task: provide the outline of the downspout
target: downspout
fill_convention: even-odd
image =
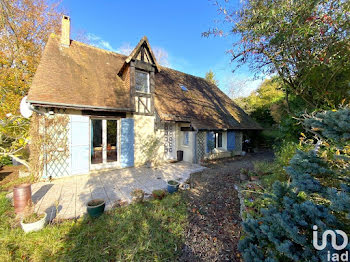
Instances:
[[[193,128],[195,129],[194,138],[194,161],[192,161],[196,164],[198,164],[197,149],[197,136],[198,132],[199,132],[197,128]]]

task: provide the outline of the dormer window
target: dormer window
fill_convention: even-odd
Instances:
[[[135,70],[136,78],[136,84],[135,88],[137,92],[148,93],[150,93],[149,80],[149,73],[142,71]]]

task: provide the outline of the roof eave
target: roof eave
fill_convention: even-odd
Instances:
[[[28,100],[29,103],[35,106],[48,107],[62,108],[71,109],[83,110],[87,109],[95,111],[105,111],[124,112],[134,112],[135,110],[131,108],[118,108],[108,107],[98,106],[80,105],[74,104],[56,103],[44,102],[40,101]]]

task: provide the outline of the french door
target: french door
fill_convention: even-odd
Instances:
[[[114,119],[107,119],[91,118],[91,162],[92,166],[108,166],[109,163],[116,163],[118,160],[118,120]]]

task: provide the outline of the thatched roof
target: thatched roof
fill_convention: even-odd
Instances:
[[[28,95],[28,99],[32,104],[80,108],[97,109],[115,111],[132,111],[130,95],[130,88],[128,79],[123,80],[117,75],[121,68],[125,66],[126,56],[96,48],[76,41],[71,41],[71,45],[67,48],[61,47],[59,37],[52,35],[48,41]],[[217,87],[204,79],[161,66],[159,72],[155,74],[155,108],[161,120],[182,121],[191,122],[197,129],[260,129],[262,128]],[[180,86],[185,86],[189,91],[183,91]]]

